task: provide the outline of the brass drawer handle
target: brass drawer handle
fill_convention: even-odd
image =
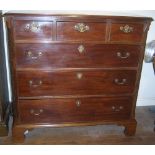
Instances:
[[[123,106],[115,107],[117,106],[112,106],[112,111],[118,112],[124,109],[124,107]]]
[[[42,85],[42,80],[40,80],[36,82],[35,82],[32,80],[30,80],[29,83],[30,87],[37,87],[41,85]]]
[[[82,45],[79,45],[78,48],[79,53],[83,53],[85,49],[86,48]]]
[[[43,114],[43,109],[41,109],[36,112],[35,111],[34,109],[31,109],[30,112],[32,115],[39,116],[42,112]]]
[[[83,23],[77,23],[74,27],[74,29],[82,33],[86,31],[90,31],[88,30],[90,29],[88,25],[86,25]]]
[[[130,55],[130,53],[128,52],[125,53],[117,52],[117,57],[122,58],[120,59],[125,59],[129,57]]]
[[[29,24],[26,24],[25,29],[25,31],[28,31],[36,33],[40,31],[40,27],[38,23],[37,22],[33,22]]]
[[[80,100],[76,100],[76,106],[79,107],[80,107],[81,103],[81,101]]]
[[[120,80],[117,78],[113,80],[115,81],[114,82],[119,85],[123,85],[127,83],[127,79],[124,79]]]
[[[120,26],[120,30],[124,32],[125,33],[129,33],[133,32],[133,29],[135,28],[128,26],[130,25],[126,25],[124,26]]]
[[[34,60],[35,60],[42,56],[44,54],[42,52],[38,52],[35,56],[32,51],[28,51],[27,54],[28,57]]]
[[[77,78],[78,79],[80,79],[78,80],[82,79],[83,75],[82,73],[78,73],[76,74]]]

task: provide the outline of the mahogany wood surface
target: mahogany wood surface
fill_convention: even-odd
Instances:
[[[86,122],[97,121],[108,120],[113,118],[117,120],[120,119],[128,119],[130,115],[132,98],[130,97],[121,97],[119,98],[86,98],[64,99],[57,99],[35,100],[19,100],[20,121],[23,123],[46,123],[50,122],[54,124],[58,123],[73,122]]]
[[[79,31],[75,30],[74,26],[79,23],[75,22],[57,22],[57,40],[66,40],[64,41],[70,40],[74,40],[87,41],[91,41],[89,40],[93,41],[93,40],[97,41],[101,40],[105,41],[106,33],[106,24],[104,23],[90,23],[84,22],[85,27],[86,26],[89,26],[89,30],[84,33],[79,33]]]
[[[61,68],[86,68],[90,67],[93,68],[114,67],[138,67],[139,57],[142,49],[141,46],[133,45],[119,45],[115,44],[110,46],[109,45],[97,44],[84,44],[86,43],[78,44],[45,44],[41,43],[43,44],[16,44],[15,50],[17,65],[17,69],[20,68],[36,68],[41,69],[56,68],[60,67]],[[78,49],[80,46],[84,46],[84,50],[80,53]],[[28,56],[29,52],[33,53],[29,55]],[[39,55],[39,52],[41,52],[41,55]]]
[[[37,21],[37,23],[39,27],[37,32],[40,32],[38,33],[33,32],[26,26],[30,26],[28,25],[34,22],[35,23],[34,21],[24,20],[23,21],[21,20],[18,21],[15,21],[14,25],[15,27],[14,26],[15,35],[15,39],[19,40],[22,39],[20,40],[25,39],[31,39],[29,40],[38,39],[45,38],[51,40],[52,40],[52,22],[48,22],[47,20],[47,22],[43,21]]]
[[[129,23],[113,23],[111,27],[111,32],[110,41],[120,41],[124,42],[128,41],[135,42],[133,41],[138,42],[142,42],[143,38],[144,40],[143,36],[145,31],[145,25],[143,24],[137,24],[133,23],[135,24]],[[129,33],[125,33],[122,31],[120,31],[120,27],[123,26],[125,26],[128,25],[133,28],[133,32]]]
[[[97,70],[81,71],[83,70],[75,71],[56,71],[52,72],[48,71],[42,71],[36,72],[35,70],[33,71],[26,71],[28,72],[21,71],[17,72],[17,79],[18,91],[19,97],[38,96],[42,96],[75,95],[91,95],[114,94],[118,94],[133,93],[135,88],[136,72],[135,70],[118,70],[120,71],[113,70],[101,71]],[[82,76],[80,77],[77,76]]]
[[[0,144],[3,145],[18,145],[16,144],[25,145],[150,145],[155,144],[154,128],[154,124],[151,122],[154,122],[155,114],[151,111],[149,110],[153,108],[153,106],[139,106],[137,107],[136,108],[136,117],[137,123],[136,134],[133,136],[123,136],[125,135],[121,133],[124,129],[124,127],[115,125],[113,124],[109,125],[105,125],[85,126],[80,126],[57,128],[48,127],[48,128],[43,127],[34,129],[29,131],[26,135],[25,140],[24,139],[24,135],[22,142],[17,141],[17,142],[10,140],[12,139],[11,135],[7,137],[0,137]],[[17,127],[17,125],[14,133],[16,132],[18,136],[19,134],[19,125],[18,128]],[[21,131],[22,130],[22,126],[20,126]],[[24,134],[24,131],[20,132]]]
[[[146,38],[150,23],[152,19],[139,17],[94,16],[88,15],[77,15],[27,14],[8,14],[5,15],[8,30],[10,61],[12,80],[14,118],[13,139],[19,140],[23,140],[24,137],[22,133],[27,129],[37,128],[38,127],[56,127],[83,125],[112,124],[125,125],[125,135],[134,135],[136,130],[136,121],[134,117],[137,96],[140,78]],[[19,130],[20,135],[17,134]]]

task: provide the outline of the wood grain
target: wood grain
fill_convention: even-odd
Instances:
[[[119,41],[124,42],[128,41],[135,42],[143,42],[144,38],[143,39],[143,35],[145,31],[144,27],[145,28],[144,24],[139,24],[139,23],[137,24],[133,23],[135,24],[127,23],[113,23],[111,26],[111,32],[110,41]],[[127,24],[128,26],[133,28],[133,31],[126,33],[120,30],[120,27],[125,27]]]
[[[18,40],[27,39],[31,40],[36,39],[38,40],[39,39],[52,40],[52,22],[46,21],[28,20],[17,20],[15,21],[14,22],[15,39]],[[36,32],[31,31],[31,24],[33,24],[33,23],[37,24],[38,27],[37,28]],[[28,26],[30,27],[25,27]]]
[[[128,119],[130,115],[131,106],[132,98],[130,97],[121,97],[119,98],[86,98],[64,99],[57,99],[35,100],[19,100],[20,118],[21,122],[24,123],[49,123],[49,122],[54,124],[59,123],[67,123],[86,122],[99,121],[113,119],[113,118],[117,120],[120,119]]]
[[[151,108],[155,108],[154,106],[138,106],[136,109],[136,113],[137,127],[135,136],[124,136],[123,132],[124,128],[125,127],[113,125],[105,125],[87,126],[83,126],[56,128],[49,127],[47,128],[43,127],[37,128],[28,132],[26,136],[25,141],[13,141],[12,140],[10,136],[6,137],[0,137],[0,144],[3,145],[14,145],[18,144],[25,145],[154,145],[155,143],[155,138],[153,128],[154,128],[154,124],[153,124],[155,116],[155,113],[151,112]],[[16,131],[19,131],[18,127],[16,127]],[[19,132],[17,132],[18,134],[19,136]],[[20,130],[22,130],[21,127]]]
[[[42,71],[38,72],[34,71],[28,71],[26,72],[22,71],[18,71],[17,74],[18,88],[18,92],[20,97],[33,96],[40,96],[71,95],[92,95],[113,94],[117,94],[134,93],[135,84],[136,76],[136,71],[132,70],[120,70],[118,71],[114,70],[100,71],[96,70],[86,71],[78,70],[80,71],[53,71],[55,72],[47,71]],[[127,81],[123,82],[123,80],[124,79]],[[115,82],[117,78],[118,82]],[[82,77],[77,77],[80,76]]]
[[[138,66],[139,58],[141,51],[141,46],[131,45],[114,45],[92,44],[87,44],[84,43],[80,44],[16,44],[15,53],[17,61],[17,68],[30,68],[47,69],[48,67],[55,68],[94,68],[115,67],[136,67]],[[80,53],[78,49],[80,46],[84,46],[84,50]],[[28,52],[31,52],[31,55],[28,55]],[[41,52],[41,55],[38,54]],[[129,54],[129,56],[126,55]]]
[[[115,124],[125,126],[125,135],[134,135],[136,130],[136,121],[134,116],[140,78],[146,38],[150,23],[152,18],[136,17],[97,16],[85,15],[74,15],[28,14],[8,14],[5,15],[7,24],[10,52],[10,62],[12,78],[13,106],[14,116],[13,139],[24,140],[23,132],[28,129],[43,127],[52,127],[57,126],[61,127],[68,126],[90,125],[105,124]],[[79,22],[90,28],[83,32],[79,32],[75,27]],[[132,27],[132,32],[124,32],[119,28],[127,26]],[[80,45],[84,45],[84,51],[81,53],[77,50]],[[74,103],[79,99],[80,96],[80,108]],[[30,25],[35,23],[40,24],[32,29]],[[111,111],[110,108],[118,110],[118,115]],[[121,111],[117,109],[119,105],[125,108]],[[39,117],[33,117],[31,114],[39,115]],[[25,26],[30,28],[25,30]],[[18,135],[18,130],[21,134]],[[70,123],[63,123],[68,121]]]
[[[76,24],[81,23],[80,21],[76,22],[57,22],[57,40],[73,40],[84,41],[93,40],[97,41],[101,40],[105,41],[106,33],[106,23],[88,23],[86,22],[82,23],[86,26],[89,26],[89,30],[84,32],[80,32],[76,30],[74,29],[76,28],[74,28]]]

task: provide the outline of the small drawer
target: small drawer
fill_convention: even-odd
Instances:
[[[75,122],[73,123],[80,122],[101,121],[111,119],[116,120],[121,119],[129,119],[132,105],[132,98],[128,97],[121,97],[117,98],[87,98],[59,99],[52,99],[30,100],[19,100],[18,103],[19,109],[20,119],[22,123],[56,123]]]
[[[33,41],[38,40],[52,40],[52,21],[41,21],[33,20],[35,21],[29,20],[16,20],[14,23],[14,27],[15,39],[18,40],[35,40]]]
[[[68,41],[68,40],[85,41],[105,41],[106,27],[106,23],[100,23],[82,22],[57,22],[57,40],[64,40]]]
[[[119,42],[143,42],[144,38],[144,24],[140,24],[126,23],[113,23],[111,26],[111,30],[110,41]]]
[[[41,69],[50,68],[93,68],[114,67],[137,67],[142,48],[141,46],[133,45],[113,45],[91,44],[40,44],[16,44],[15,47],[15,52],[17,64],[17,68],[43,68]]]
[[[133,93],[135,88],[136,74],[138,73],[134,70],[90,70],[64,71],[39,71],[36,70],[32,71],[18,71],[17,73],[17,77],[19,96],[21,97],[42,96],[51,96],[72,95],[92,95],[113,94],[118,94]]]

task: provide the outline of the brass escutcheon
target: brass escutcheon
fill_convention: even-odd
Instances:
[[[81,73],[77,73],[77,75],[76,75],[79,80],[82,79],[83,74]]]
[[[83,45],[79,45],[78,49],[79,53],[83,53],[85,49]]]
[[[80,100],[76,100],[76,104],[78,108],[81,104],[81,101]]]

